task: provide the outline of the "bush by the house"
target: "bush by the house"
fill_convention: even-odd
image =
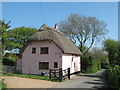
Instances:
[[[12,60],[14,59],[10,57],[3,57],[3,63],[2,61],[3,65],[11,66],[15,66],[16,64],[16,62]]]

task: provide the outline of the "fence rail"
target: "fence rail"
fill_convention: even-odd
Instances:
[[[64,70],[61,69],[63,68],[58,68],[60,69],[49,69],[49,80],[53,80],[51,81],[55,80],[59,80],[60,82],[64,79],[68,79],[66,78],[70,79],[70,68],[68,68]]]
[[[16,66],[2,66],[2,72],[5,73],[21,73],[21,71],[16,69]]]

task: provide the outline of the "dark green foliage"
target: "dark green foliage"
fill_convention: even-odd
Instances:
[[[106,52],[99,48],[95,47],[93,48],[91,48],[93,49],[89,51],[86,55],[82,56],[82,62],[81,60],[82,66],[81,64],[82,68],[82,72],[87,73],[94,73],[101,69],[101,66],[103,68],[107,68],[108,66],[108,62],[109,64],[108,60],[108,56]]]
[[[117,65],[115,64],[120,64],[120,62],[118,58],[118,55],[119,51],[118,47],[120,47],[118,44],[118,42],[114,40],[108,39],[103,42],[104,46],[104,51],[105,49],[108,53],[109,63],[111,66]]]
[[[108,56],[107,52],[102,50],[102,49],[96,47],[92,48],[92,49],[90,53],[91,57],[92,56],[97,60],[101,62],[101,68],[107,68],[109,63]]]
[[[15,60],[14,62],[13,59],[14,58],[7,57],[3,57],[3,63],[2,61],[3,65],[11,66],[15,66],[16,64]]]
[[[109,65],[109,63],[108,56],[104,56],[106,57],[101,58],[101,68],[107,69]]]
[[[7,53],[3,56],[5,57],[9,57],[12,58],[13,61],[17,61],[18,60],[20,55],[15,53]]]
[[[6,24],[4,20],[0,20],[0,30],[3,30],[1,31],[0,32],[3,32],[2,33],[2,35],[0,34],[2,37],[1,36],[2,40],[2,52],[4,55],[4,51],[6,47],[8,39],[7,38],[7,30],[10,26],[9,23],[10,25],[10,21],[7,23]]]
[[[4,79],[2,79],[1,78],[0,83],[1,90],[8,90],[6,89],[7,87],[5,83],[4,84]]]
[[[97,72],[100,68],[101,67],[100,64],[101,64],[100,61],[97,60],[91,56],[85,55],[87,56],[83,56],[81,62],[82,66],[81,69],[82,67],[82,72],[85,73],[93,73]]]
[[[35,28],[29,28],[22,26],[23,27],[18,27],[7,31],[7,38],[8,40],[6,50],[13,50],[14,48],[14,50],[18,49],[20,54],[21,52],[22,54],[22,50],[23,48],[26,44],[29,38],[30,36],[31,38],[31,34],[32,35],[39,30]]]
[[[109,66],[107,70],[108,79],[108,83],[110,87],[115,88],[119,88],[120,90],[120,47],[119,42],[114,40],[108,39],[103,42],[104,48],[103,46],[104,50],[106,50],[108,52],[109,64]]]
[[[118,65],[113,66],[115,67],[110,67],[107,69],[108,77],[108,83],[110,87],[115,88],[120,88],[120,66]]]
[[[91,65],[91,59],[90,61],[89,56],[82,56],[81,60],[81,64],[82,72],[89,71],[86,69],[89,69]]]

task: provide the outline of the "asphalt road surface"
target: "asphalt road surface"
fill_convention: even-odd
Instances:
[[[106,71],[105,69],[102,69],[95,74],[90,74],[78,75],[73,78],[72,79],[63,81],[64,82],[59,83],[52,88],[107,88],[106,79],[105,77],[106,73],[105,75]]]

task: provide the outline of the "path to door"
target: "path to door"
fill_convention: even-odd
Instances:
[[[69,80],[67,80],[63,82],[59,83],[52,88],[106,88],[107,86],[106,82],[105,77],[106,70],[104,69],[102,69],[95,74],[88,74],[73,76],[75,77]]]

